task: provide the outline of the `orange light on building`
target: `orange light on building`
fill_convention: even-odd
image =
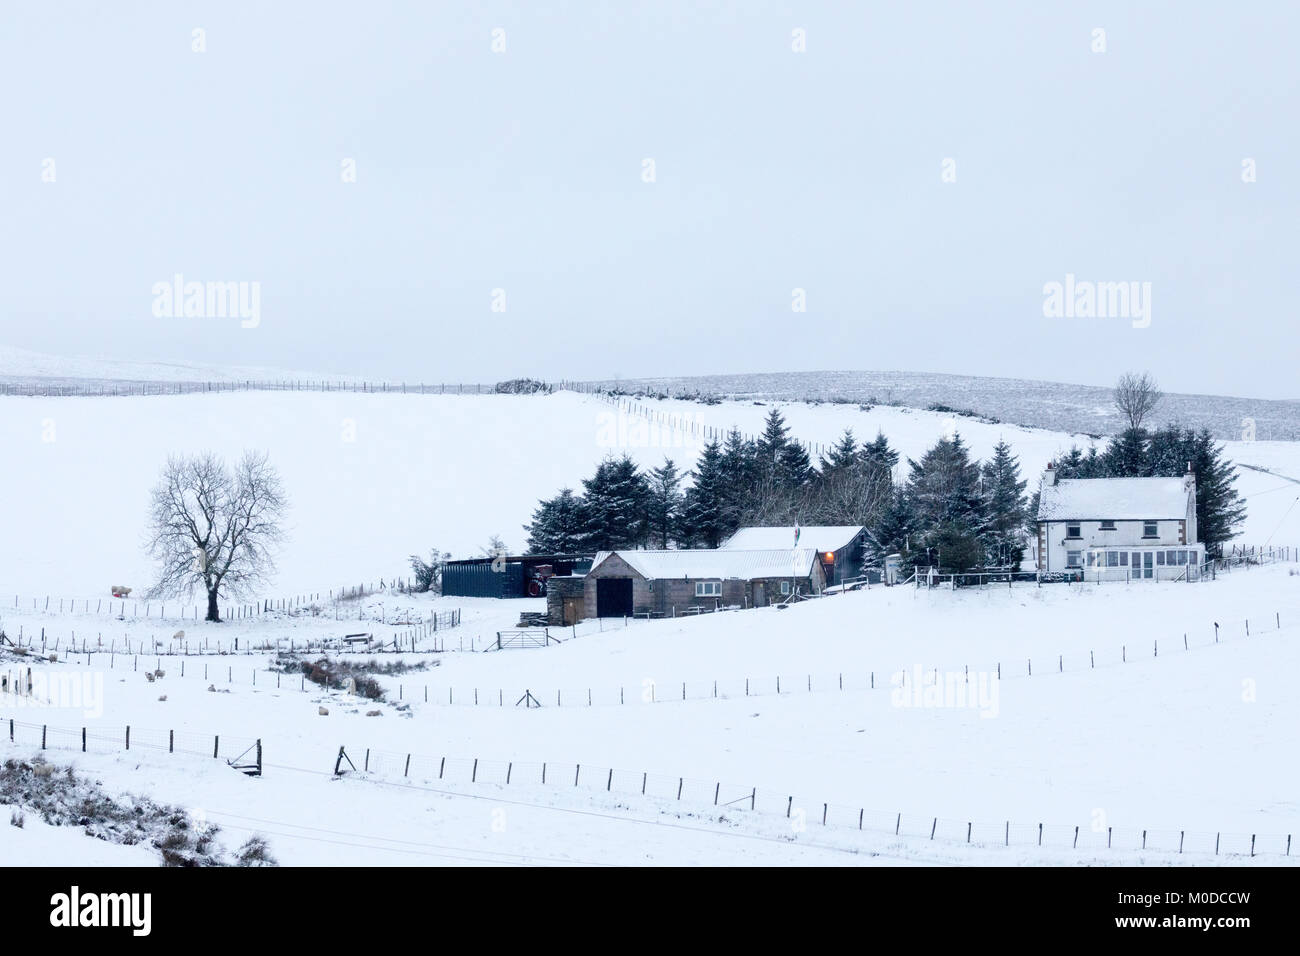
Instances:
[[[827,552],[825,555],[825,561],[833,563],[834,559],[834,554],[831,552]]]

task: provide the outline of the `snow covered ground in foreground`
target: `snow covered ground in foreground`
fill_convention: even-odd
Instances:
[[[251,830],[264,833],[282,863],[443,862],[703,863],[966,862],[1224,863],[1211,852],[1215,834],[1223,834],[1224,853],[1248,852],[1250,834],[1268,835],[1268,863],[1300,824],[1294,744],[1300,709],[1290,676],[1300,664],[1300,577],[1281,565],[1224,576],[1208,584],[990,589],[960,592],[878,588],[778,610],[744,611],[598,631],[546,649],[439,655],[435,669],[383,678],[391,700],[381,706],[285,679],[278,689],[264,658],[190,657],[181,679],[176,658],[162,658],[168,675],[151,684],[126,661],[35,665],[38,674],[102,674],[102,714],[8,704],[0,716],[112,735],[129,723],[140,741],[149,729],[263,739],[267,773],[254,781],[209,758],[137,749],[112,756],[48,750],[49,758],[87,768],[114,791],[146,789],[151,798],[199,809],[241,843]],[[993,688],[991,669],[1001,662],[1005,675],[991,700],[908,702],[883,682],[898,670],[962,672],[968,662],[974,681]],[[1111,849],[1094,825],[1168,850],[1186,830],[1188,854]],[[713,780],[728,802],[756,787],[760,812],[711,806]],[[370,749],[372,773],[330,779],[340,745],[361,768]],[[533,688],[544,706],[525,709],[497,696]],[[1049,844],[1040,850],[1026,835],[1046,823]],[[860,807],[868,824],[861,834],[843,822]],[[1017,835],[1010,848],[997,845],[1006,820]],[[677,777],[688,781],[683,803],[670,796]],[[539,786],[535,771],[544,760],[551,770],[547,787]],[[689,701],[676,700],[680,679],[693,684]],[[886,832],[896,813],[903,814],[902,837]],[[635,791],[643,772],[653,781],[647,797]],[[1076,852],[1066,838],[1076,825],[1084,834]],[[838,825],[819,826],[824,802]],[[793,797],[793,822],[781,816],[786,796]],[[578,765],[587,773],[583,787],[570,786]],[[980,846],[963,845],[968,821]],[[937,840],[926,839],[932,817],[939,818]],[[709,693],[713,677],[724,684],[718,700]],[[620,771],[605,794],[606,767]]]
[[[50,826],[30,812],[24,813],[21,828],[10,823],[12,808],[6,806],[0,824],[6,828],[0,835],[0,851],[3,855],[4,865],[10,867],[33,866],[127,866],[150,867],[160,864],[157,851],[145,846],[123,846],[89,838],[73,827]]]
[[[12,606],[13,597],[105,598],[110,584],[146,587],[154,569],[142,549],[150,491],[168,454],[213,450],[232,458],[247,448],[265,449],[281,472],[292,504],[289,537],[268,595],[287,596],[408,573],[406,556],[438,547],[459,556],[478,555],[496,533],[513,549],[523,549],[525,525],[539,501],[566,486],[577,488],[604,456],[627,452],[646,467],[672,456],[684,468],[694,463],[700,443],[680,430],[648,428],[647,421],[592,397],[565,392],[544,396],[429,396],[382,394],[253,392],[249,393],[118,398],[0,398],[0,443],[7,460],[0,472],[0,501],[8,503],[2,534],[20,546],[0,549],[0,609]],[[804,441],[831,444],[847,426],[864,439],[883,431],[904,456],[919,457],[945,430],[958,429],[977,456],[985,457],[1000,438],[1010,442],[1031,485],[1047,461],[1088,438],[899,408],[782,404],[791,432]],[[1282,442],[1229,443],[1232,459],[1273,469],[1277,476],[1242,468],[1239,486],[1250,512],[1241,539],[1252,544],[1300,545],[1300,483],[1300,445]],[[758,434],[770,404],[665,402],[637,403],[653,413]]]

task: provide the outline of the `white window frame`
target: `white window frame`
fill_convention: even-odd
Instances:
[[[695,584],[695,597],[717,598],[721,596],[721,581],[697,581]]]
[[[1144,519],[1143,524],[1143,538],[1159,538],[1159,524],[1158,519]]]
[[[1067,569],[1076,569],[1082,567],[1081,560],[1082,551],[1078,550],[1067,550],[1066,555],[1066,565]]]
[[[1111,519],[1100,520],[1099,526],[1099,530],[1104,531],[1111,531],[1116,530],[1116,525],[1115,520]]]
[[[782,580],[780,583],[780,593],[783,595],[789,595],[791,592],[791,582],[787,580]]]
[[[1076,521],[1074,522],[1066,522],[1066,540],[1076,540],[1082,538],[1082,521]],[[1072,528],[1077,529],[1075,533],[1071,533]]]

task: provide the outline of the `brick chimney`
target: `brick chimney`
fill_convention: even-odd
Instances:
[[[1049,461],[1043,474],[1042,479],[1042,487],[1052,487],[1056,485],[1057,475],[1054,466],[1054,462]]]

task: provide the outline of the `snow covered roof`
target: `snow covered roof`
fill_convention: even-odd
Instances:
[[[740,529],[720,547],[726,550],[786,549],[795,547],[794,526],[778,527],[750,527]],[[809,548],[821,552],[834,552],[847,545],[863,530],[863,526],[809,526],[800,528],[798,547]]]
[[[1038,515],[1039,520],[1130,520],[1186,518],[1188,510],[1188,490],[1182,478],[1100,478],[1096,479],[1060,479],[1053,485],[1043,482]]]
[[[643,577],[658,580],[678,578],[701,579],[731,579],[752,580],[761,578],[809,577],[818,552],[812,548],[785,549],[729,550],[631,550],[598,552],[592,564],[593,572],[609,556],[616,554]]]

